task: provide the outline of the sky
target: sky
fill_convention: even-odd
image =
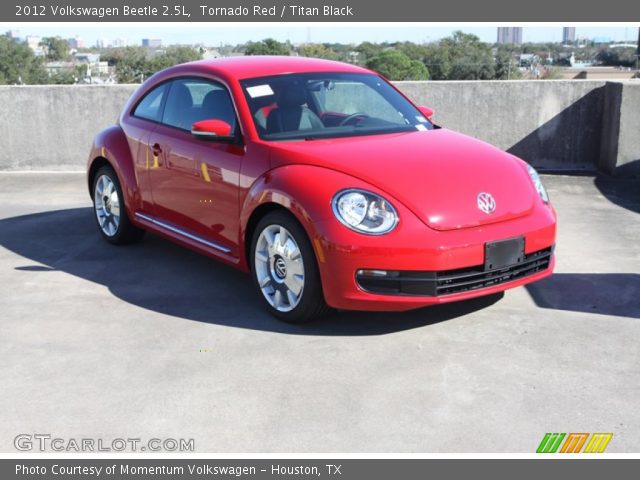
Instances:
[[[158,24],[124,24],[114,25],[94,24],[90,26],[71,24],[49,24],[45,25],[31,24],[21,25],[0,23],[0,31],[17,30],[22,38],[28,35],[51,36],[60,36],[64,38],[72,38],[78,36],[84,40],[87,46],[95,45],[100,38],[112,41],[116,38],[127,39],[130,45],[140,45],[141,38],[161,38],[164,45],[177,44],[203,44],[209,46],[218,46],[222,44],[236,44],[269,38],[296,43],[313,42],[346,43],[357,43],[368,41],[375,43],[401,41],[412,41],[416,43],[431,42],[450,35],[456,29],[479,36],[482,41],[492,43],[496,42],[496,27],[478,26],[404,26],[393,25],[367,26],[341,25],[321,26],[296,26],[284,24],[280,26],[235,25],[227,26],[195,24],[184,25]],[[627,26],[597,27],[576,27],[576,37],[607,37],[614,41],[638,42],[638,26]],[[523,42],[560,42],[562,38],[562,26],[524,27],[523,34]]]

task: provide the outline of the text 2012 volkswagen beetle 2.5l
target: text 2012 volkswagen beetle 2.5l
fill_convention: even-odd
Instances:
[[[129,100],[116,125],[97,134],[88,162],[88,181],[100,230],[105,239],[117,245],[137,241],[146,229],[251,273],[259,294],[272,314],[288,322],[308,321],[333,307],[338,309],[400,311],[494,293],[538,280],[553,273],[556,215],[537,172],[523,161],[485,143],[432,124],[428,107],[416,107],[399,90],[375,73],[357,66],[322,60],[287,57],[246,57],[189,63],[166,69],[147,80]]]

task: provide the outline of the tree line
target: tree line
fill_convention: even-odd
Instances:
[[[392,80],[473,80],[518,79],[523,77],[520,61],[521,54],[530,54],[543,65],[567,66],[572,53],[576,60],[611,66],[632,67],[636,65],[637,53],[635,48],[611,48],[607,46],[588,45],[576,48],[550,43],[515,45],[492,45],[482,42],[477,36],[458,31],[448,37],[429,44],[418,44],[410,42],[380,43],[363,42],[357,45],[330,43],[309,43],[298,46],[272,39],[232,46],[228,45],[219,48],[221,55],[295,55],[336,60],[361,65],[376,71]],[[38,58],[27,45],[3,35],[0,39],[0,84],[75,83],[87,67],[80,65],[71,70],[50,74],[46,68],[46,62],[70,60],[71,51],[66,41],[58,37],[43,37],[41,45],[46,56]],[[171,46],[154,50],[141,47],[129,47],[92,50],[101,54],[101,59],[113,67],[117,83],[139,83],[156,72],[169,66],[202,58],[203,47]]]

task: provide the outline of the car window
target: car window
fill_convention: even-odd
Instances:
[[[167,88],[167,84],[162,84],[145,95],[143,99],[139,103],[135,109],[134,116],[155,121],[160,121],[161,117],[161,107]]]
[[[162,123],[186,130],[191,130],[192,125],[199,121],[213,119],[222,120],[230,124],[234,132],[237,123],[235,112],[231,98],[225,87],[209,80],[188,78],[172,81],[163,115]]]
[[[430,130],[434,127],[421,112],[385,80],[373,73],[294,73],[243,80],[241,84],[259,136],[266,140],[313,139]]]
[[[330,89],[322,89],[312,92],[318,104],[320,111],[324,113],[335,113],[347,115],[352,115],[358,113],[365,112],[369,115],[396,124],[405,124],[402,115],[379,93],[366,84],[361,82],[353,81],[335,81]]]

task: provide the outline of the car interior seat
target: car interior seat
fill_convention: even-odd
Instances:
[[[199,120],[212,119],[222,120],[231,125],[233,132],[236,124],[236,114],[230,97],[227,91],[223,89],[216,89],[207,93],[204,98],[202,104],[201,111],[199,114]]]
[[[321,119],[310,109],[306,105],[306,92],[304,88],[300,86],[292,86],[294,87],[285,88],[279,92],[277,100],[277,107],[270,112],[267,119],[267,134],[312,129],[320,129],[324,127]]]

